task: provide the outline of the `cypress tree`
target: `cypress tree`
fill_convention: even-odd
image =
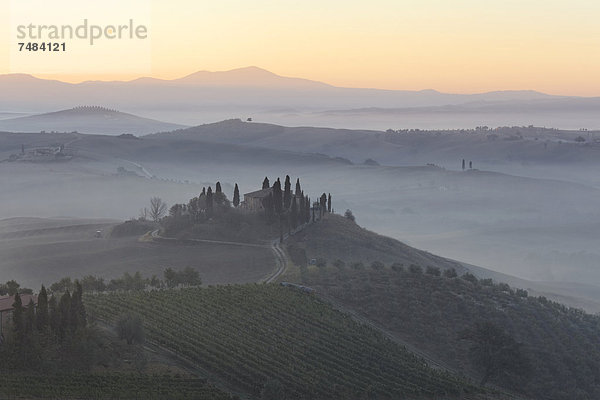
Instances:
[[[15,332],[18,339],[22,339],[23,334],[24,320],[23,313],[24,315],[24,310],[21,298],[17,291],[14,296],[14,301],[12,305],[13,309],[12,314],[13,328]]]
[[[71,297],[70,318],[71,324],[70,328],[72,332],[75,332],[79,327],[84,328],[87,324],[87,317],[83,303],[82,296],[82,287],[80,283],[76,279],[75,284],[75,289]]]
[[[29,336],[34,330],[36,326],[35,305],[31,297],[30,300],[25,310],[24,319],[24,332],[25,336]]]
[[[264,179],[262,185],[262,189],[268,189],[270,187],[270,183],[268,177],[264,177],[266,178]]]
[[[462,159],[462,170],[465,170],[465,159]]]
[[[327,202],[327,197],[325,193],[323,193],[320,198],[320,216],[322,217],[324,214],[326,210]]]
[[[279,230],[280,242],[282,242],[283,236],[283,228],[282,224],[283,210],[283,203],[281,185],[279,177],[273,186],[273,196],[274,210],[278,217],[279,223]]]
[[[271,223],[274,214],[273,197],[273,193],[269,193],[269,195],[262,200],[262,204],[265,211],[265,216],[268,223]]]
[[[281,184],[279,179],[279,177],[275,183],[274,182],[273,189],[273,196],[274,210],[276,214],[280,215],[282,212],[282,195]]]
[[[52,296],[48,302],[49,318],[49,325],[51,330],[54,334],[58,334],[60,326],[60,315],[58,309],[56,297]]]
[[[298,207],[295,198],[292,202],[290,216],[290,222],[291,228],[295,229],[298,225]]]
[[[46,289],[44,285],[42,285],[40,292],[38,296],[37,317],[36,326],[37,324],[37,329],[41,332],[45,330],[48,325],[49,321],[49,317],[48,300],[47,293]]]
[[[291,203],[291,199],[292,195],[291,190],[291,183],[289,175],[286,175],[286,177],[284,185],[283,202],[284,210],[289,210]]]
[[[299,202],[298,206],[297,219],[298,224],[304,224],[305,222],[305,200],[303,195],[301,194],[299,197]]]
[[[308,223],[310,222],[311,214],[311,210],[310,199],[308,195],[306,195],[305,200],[305,208],[306,206],[305,213],[305,222]]]
[[[239,189],[237,184],[236,182],[234,189],[233,199],[233,203],[234,207],[238,207],[240,203],[240,198]]]
[[[330,193],[328,195],[327,207],[327,211],[330,213],[331,213],[332,207],[332,197]]]
[[[295,195],[297,196],[301,196],[301,188],[299,178],[297,178],[297,180],[295,188]]]
[[[215,189],[215,193],[222,193],[222,190],[220,182],[217,182],[216,185]]]
[[[206,193],[206,207],[207,213],[210,217],[212,215],[213,209],[213,194],[212,189],[209,185],[209,187]]]
[[[206,188],[204,187],[203,186],[201,196],[205,196],[206,194]]]
[[[71,296],[68,289],[61,297],[59,301],[58,308],[59,320],[58,333],[61,340],[65,338],[71,327]]]

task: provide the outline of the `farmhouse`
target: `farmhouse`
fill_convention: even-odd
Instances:
[[[272,187],[263,189],[248,193],[244,194],[244,199],[240,206],[241,208],[252,212],[256,212],[264,210],[263,201],[266,198],[273,192],[273,188]],[[300,197],[292,193],[291,201],[296,202],[296,206],[300,204]]]
[[[255,212],[259,211],[264,210],[263,200],[271,194],[273,189],[271,188],[268,188],[244,194],[244,199],[241,205],[243,209]]]
[[[0,334],[3,333],[6,326],[12,315],[13,306],[14,300],[14,296],[2,296],[0,299]],[[22,294],[20,295],[23,306],[26,307],[32,299],[34,303],[37,307],[37,296],[28,294]]]

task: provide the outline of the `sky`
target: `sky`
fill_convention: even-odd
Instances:
[[[600,2],[587,0],[556,1],[512,0],[373,0],[369,1],[311,0],[219,0],[142,0],[89,2],[80,0],[54,0],[50,8],[46,0],[0,0],[8,4],[0,17],[0,62],[0,73],[31,73],[37,76],[75,82],[93,79],[132,79],[143,75],[172,79],[200,70],[220,71],[249,66],[257,66],[281,75],[299,77],[326,82],[337,86],[416,90],[429,89],[457,93],[473,93],[497,90],[531,89],[553,94],[600,96]],[[81,41],[72,45],[66,53],[47,56],[17,53],[16,24],[26,21],[40,24],[79,23],[84,17],[103,24],[123,22],[132,19],[148,26],[148,38],[143,41],[106,41],[91,47]]]

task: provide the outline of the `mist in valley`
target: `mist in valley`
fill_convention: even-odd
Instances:
[[[600,302],[600,295],[594,283],[600,281],[600,254],[595,246],[600,224],[600,190],[595,187],[594,166],[573,163],[562,165],[535,164],[531,168],[518,162],[486,163],[476,160],[473,169],[461,170],[461,159],[441,160],[440,165],[425,165],[425,159],[436,163],[435,152],[422,148],[421,159],[405,160],[415,166],[368,165],[343,159],[333,149],[330,156],[230,143],[221,135],[219,144],[208,135],[195,137],[176,132],[137,139],[86,135],[4,134],[2,153],[6,155],[20,151],[20,143],[26,140],[35,143],[67,141],[74,158],[69,161],[46,163],[24,162],[1,162],[4,189],[0,194],[1,218],[26,217],[62,217],[124,219],[137,218],[141,208],[147,207],[150,197],[159,196],[171,205],[198,195],[203,188],[220,181],[227,196],[231,199],[234,185],[238,184],[242,193],[258,190],[265,175],[272,180],[287,175],[300,178],[305,192],[315,200],[325,187],[332,194],[334,211],[340,213],[351,208],[361,226],[439,255],[527,280],[554,283],[554,291],[561,292],[562,283],[574,283],[562,292],[577,293],[589,300]],[[19,277],[26,283],[39,283],[41,271],[32,269],[29,261],[19,266]],[[113,277],[117,271],[98,267],[91,272]],[[133,273],[140,263],[125,265],[124,269]],[[249,123],[237,123],[259,132],[261,128]],[[160,267],[156,265],[148,270],[154,274]],[[376,156],[366,147],[365,154]],[[382,161],[390,151],[381,153]],[[357,158],[362,148],[354,150]]]
[[[281,77],[253,68],[220,73],[200,73],[175,81],[90,82],[74,85],[22,76],[4,76],[0,130],[37,133],[0,133],[1,218],[33,217],[52,218],[106,219],[107,224],[138,217],[152,196],[158,196],[170,205],[185,202],[219,180],[230,200],[237,182],[242,194],[259,189],[263,178],[299,177],[305,191],[314,201],[324,190],[331,193],[336,214],[351,208],[361,226],[435,254],[483,268],[478,274],[508,280],[537,292],[579,297],[570,303],[600,311],[600,254],[595,243],[600,231],[600,169],[596,125],[596,99],[550,96],[535,92],[494,92],[478,95],[450,95],[433,91],[411,92],[337,88],[316,82]],[[56,278],[56,273],[33,266],[44,262],[42,256],[35,262],[29,259],[2,266],[2,273],[16,273],[26,286]],[[3,222],[2,246],[28,248],[26,241],[11,241],[10,220]],[[97,266],[81,269],[80,276],[90,272],[112,278],[118,270]],[[51,162],[36,155],[37,148],[58,150],[65,156]],[[78,264],[85,264],[93,251],[80,258],[69,258],[67,271],[76,277]],[[58,101],[27,97],[38,89],[57,94]],[[144,266],[137,261],[122,264],[122,271],[134,272]],[[272,266],[266,266],[241,280],[255,279]],[[258,97],[251,80],[260,82],[264,96]],[[79,107],[86,98],[104,107]],[[147,267],[149,273],[160,272],[161,261]],[[208,282],[225,282],[209,274]]]

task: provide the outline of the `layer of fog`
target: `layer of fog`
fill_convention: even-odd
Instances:
[[[72,161],[60,163],[0,163],[3,189],[0,193],[0,217],[31,216],[73,216],[87,218],[136,218],[151,196],[159,196],[169,203],[184,202],[199,193],[202,187],[220,181],[226,194],[231,198],[234,183],[238,183],[242,193],[258,189],[265,175],[272,179],[289,173],[293,179],[300,177],[305,191],[314,199],[323,192],[332,192],[336,213],[352,208],[360,225],[437,254],[515,276],[536,281],[569,282],[590,285],[600,281],[600,253],[597,248],[597,238],[600,231],[600,191],[589,183],[597,182],[596,167],[592,164],[524,165],[520,162],[488,164],[496,170],[538,177],[534,179],[476,170],[460,171],[460,159],[447,160],[449,169],[434,167],[393,167],[352,165],[323,156],[186,140],[177,137],[128,139],[64,135],[61,140],[70,140],[77,156]],[[19,149],[23,140],[56,142],[58,136],[21,136],[3,137],[2,155],[6,155]],[[116,173],[120,166],[139,176],[123,176]],[[568,177],[579,177],[584,184],[574,182]],[[155,178],[149,180],[145,171]],[[479,160],[474,166],[481,168]]]

